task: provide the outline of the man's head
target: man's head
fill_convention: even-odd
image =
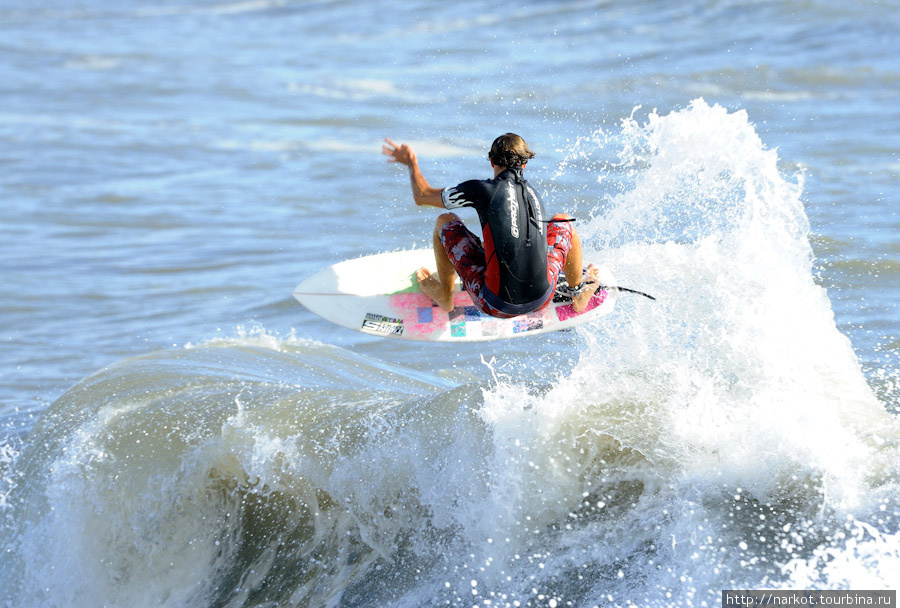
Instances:
[[[488,156],[491,162],[495,167],[516,168],[524,167],[528,160],[532,159],[535,155],[530,149],[526,143],[519,135],[512,133],[507,133],[496,138],[493,143]]]

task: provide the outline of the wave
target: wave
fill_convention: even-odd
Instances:
[[[301,341],[262,343],[258,337],[237,342],[219,341],[177,352],[152,353],[111,366],[73,388],[40,420],[17,464],[30,482],[14,490],[9,501],[20,515],[13,544],[21,558],[17,580],[26,583],[18,590],[3,590],[18,605],[88,605],[101,598],[114,605],[227,605],[259,595],[262,583],[270,600],[302,597],[306,582],[315,581],[317,589],[305,592],[310,603],[325,602],[344,587],[327,580],[346,581],[389,553],[405,511],[413,508],[413,497],[405,497],[404,462],[392,465],[392,455],[401,451],[396,434],[422,442],[415,450],[420,456],[429,443],[437,456],[450,428],[464,430],[449,383],[323,345]],[[444,395],[437,404],[427,403],[434,395]]]
[[[97,9],[78,7],[58,7],[48,6],[35,9],[28,8],[0,9],[0,19],[14,22],[18,21],[45,20],[85,20],[135,18],[164,18],[181,16],[200,15],[225,16],[274,12],[289,9],[289,4],[284,0],[239,0],[232,2],[213,3],[208,6],[161,6],[149,8],[132,9],[116,7]]]
[[[896,588],[900,566],[900,426],[866,382],[849,341],[836,328],[827,292],[814,281],[808,224],[801,200],[802,176],[785,179],[745,115],[697,101],[681,111],[624,120],[616,132],[598,132],[575,143],[569,158],[594,158],[608,195],[579,230],[590,256],[656,295],[657,303],[625,299],[615,315],[578,330],[579,352],[570,372],[551,380],[527,382],[495,372],[491,381],[463,383],[316,342],[260,332],[124,360],[79,383],[48,409],[12,463],[5,501],[3,602],[17,606],[143,605],[186,606],[669,605],[717,604],[727,588]],[[540,372],[553,368],[553,359],[539,353],[522,364]]]

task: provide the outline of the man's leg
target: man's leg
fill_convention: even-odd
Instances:
[[[571,248],[566,256],[563,270],[568,286],[577,287],[584,280],[596,279],[598,275],[598,269],[593,264],[589,265],[584,277],[582,246],[574,225],[571,229]],[[586,307],[594,291],[589,287],[573,298],[573,307],[576,312],[582,312]],[[563,214],[556,214],[553,219],[560,220],[571,219],[571,216]]]
[[[436,219],[433,235],[433,246],[437,270],[436,274],[424,267],[418,270],[416,274],[421,290],[427,295],[445,311],[448,312],[453,310],[453,291],[455,283],[456,272],[444,248],[441,238],[441,231],[446,224],[453,221],[460,221],[457,215],[450,213],[443,213]]]

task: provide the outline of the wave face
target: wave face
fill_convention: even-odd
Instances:
[[[586,246],[626,284],[656,294],[657,303],[622,297],[616,315],[579,330],[577,359],[565,373],[554,372],[555,358],[539,350],[523,363],[539,381],[494,374],[491,382],[461,382],[310,340],[255,334],[124,360],[79,383],[47,410],[20,450],[7,449],[3,507],[4,601],[9,606],[413,606],[718,605],[723,588],[896,588],[900,582],[899,426],[868,386],[848,340],[836,328],[828,295],[814,280],[800,175],[784,179],[775,152],[765,149],[745,115],[697,100],[681,112],[625,120],[616,131],[598,131],[572,146],[569,168],[603,176],[612,192],[593,219],[578,223]],[[603,158],[585,168],[581,158]]]

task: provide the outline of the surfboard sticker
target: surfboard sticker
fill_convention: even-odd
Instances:
[[[402,320],[383,316],[373,313],[366,313],[365,317],[362,324],[361,330],[365,332],[370,333],[399,336],[403,334],[404,327]]]
[[[452,311],[446,312],[419,290],[414,278],[416,269],[425,266],[433,269],[434,259],[432,250],[409,250],[367,256],[335,264],[310,277],[295,288],[293,296],[314,313],[340,326],[375,336],[410,340],[456,342],[495,340],[535,335],[576,326],[612,312],[616,297],[616,289],[601,289],[591,299],[585,311],[576,314],[570,301],[554,302],[538,311],[510,319],[498,319],[481,313],[457,281]],[[614,285],[613,278],[607,270],[601,268],[601,284]]]

